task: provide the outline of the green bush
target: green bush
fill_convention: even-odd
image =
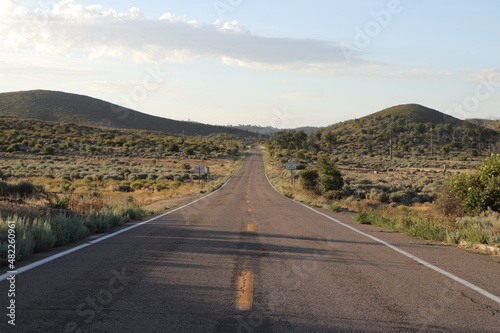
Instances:
[[[340,172],[332,161],[326,157],[322,156],[318,158],[317,165],[319,175],[318,182],[320,186],[322,194],[329,191],[338,191],[342,190],[344,183],[342,176]]]
[[[55,152],[55,148],[51,146],[44,146],[42,149],[41,153],[45,155],[53,155]]]
[[[485,211],[489,208],[495,211],[500,211],[500,155],[496,154],[492,154],[491,156],[485,159],[477,169],[477,173],[458,174],[447,179],[446,184],[447,189],[443,195],[451,194],[458,200],[468,215],[477,215]]]
[[[134,189],[129,185],[118,185],[112,189],[114,190],[112,191],[127,192],[125,193],[134,192]]]
[[[308,190],[312,190],[316,188],[317,184],[317,181],[319,176],[318,171],[314,170],[303,170],[298,173],[299,178],[299,181],[302,187]]]
[[[182,184],[182,182],[178,181],[174,181],[170,183],[170,187],[175,190],[179,188]]]
[[[365,213],[360,213],[355,216],[355,220],[359,223],[362,224],[369,224],[377,226],[383,226],[385,223],[385,219],[382,217],[369,214]]]
[[[339,206],[333,205],[331,205],[327,207],[328,210],[334,212],[341,212],[342,210],[343,209]]]

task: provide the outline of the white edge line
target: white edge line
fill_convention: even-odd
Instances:
[[[275,191],[285,198],[294,202],[326,218],[335,222],[340,225],[352,230],[353,231],[369,238],[384,245],[401,254],[455,281],[469,288],[494,301],[500,304],[500,297],[497,296],[475,285],[436,266],[424,260],[401,249],[387,242],[359,230],[332,217],[328,215],[318,211],[311,207],[305,204],[289,198],[280,193],[274,186],[270,181],[267,174],[267,169],[264,173],[268,181]]]
[[[13,275],[18,275],[25,272],[42,265],[55,260],[59,258],[80,250],[87,247],[95,244],[120,234],[153,221],[187,207],[212,195],[219,191],[227,185],[240,171],[243,165],[246,158],[245,158],[237,171],[223,184],[216,190],[196,200],[150,219],[133,225],[109,234],[67,250],[30,264],[19,268],[12,273],[8,272],[0,276],[0,282],[7,279]]]

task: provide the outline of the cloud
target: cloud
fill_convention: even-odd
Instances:
[[[131,60],[137,63],[156,63],[161,62],[182,63],[191,62],[200,57],[212,59],[226,65],[266,70],[303,72],[337,76],[387,77],[392,78],[423,76],[430,75],[424,70],[401,70],[389,69],[389,65],[363,60],[360,55],[346,58],[342,46],[343,42],[305,39],[266,37],[254,35],[236,21],[228,22],[217,20],[212,23],[200,23],[172,13],[165,13],[157,19],[146,19],[139,8],[133,8],[123,12],[113,9],[107,9],[99,5],[85,6],[73,0],[56,1],[51,7],[30,10],[22,6],[15,0],[0,0],[0,35],[3,39],[3,49],[23,54],[30,51],[39,54],[54,54],[67,57],[106,58]]]
[[[480,70],[474,71],[468,73],[466,79],[471,82],[477,82],[482,83],[486,82],[497,86],[500,85],[500,70],[498,69],[484,69]]]
[[[301,71],[309,72],[324,71],[335,73],[347,66],[342,50],[337,42],[300,39],[263,37],[252,34],[236,21],[228,22],[216,21],[210,24],[203,24],[168,12],[157,19],[146,19],[140,9],[132,8],[124,13],[113,9],[106,9],[101,6],[85,6],[73,0],[60,1],[49,8],[27,9],[14,0],[0,0],[0,34],[3,38],[4,49],[21,51],[26,49],[49,54],[77,55],[92,58],[106,57],[131,59],[137,62],[151,63],[164,61],[180,63],[189,62],[199,57],[211,58],[229,65],[265,69]],[[363,62],[357,58],[358,65]]]

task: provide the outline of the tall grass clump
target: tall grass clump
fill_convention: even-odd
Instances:
[[[0,261],[4,266],[7,262],[8,248],[8,226],[9,222],[15,222],[16,242],[16,260],[21,260],[26,258],[29,254],[33,253],[36,244],[31,230],[30,221],[25,218],[15,215],[5,218],[0,218]]]
[[[56,236],[56,241],[54,246],[60,246],[65,244],[74,242],[83,237],[87,235],[89,232],[88,228],[84,225],[82,219],[77,216],[69,216],[61,214],[50,219],[50,223],[54,232]]]
[[[31,226],[31,231],[33,239],[35,245],[33,251],[36,252],[41,252],[46,251],[52,248],[56,242],[57,238],[54,232],[50,223],[47,219],[37,218],[32,221]]]
[[[463,241],[486,244],[495,245],[500,243],[500,213],[489,210],[478,216],[473,217],[469,216],[463,217],[457,220],[455,225],[456,229],[453,233],[455,237],[454,242],[457,243]]]
[[[103,211],[99,212],[94,210],[87,213],[83,218],[83,223],[88,229],[91,233],[101,233],[108,232],[111,228],[111,215],[108,211],[103,209]]]

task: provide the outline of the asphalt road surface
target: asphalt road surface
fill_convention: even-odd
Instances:
[[[386,231],[376,227],[356,224],[350,216],[317,209],[322,215],[279,194],[271,186],[266,178],[260,151],[254,147],[236,175],[220,190],[197,202],[128,231],[93,244],[16,276],[15,286],[16,326],[8,324],[8,281],[0,282],[2,313],[0,332],[339,332],[500,332],[500,258],[475,254],[453,247],[426,244],[421,240]]]

